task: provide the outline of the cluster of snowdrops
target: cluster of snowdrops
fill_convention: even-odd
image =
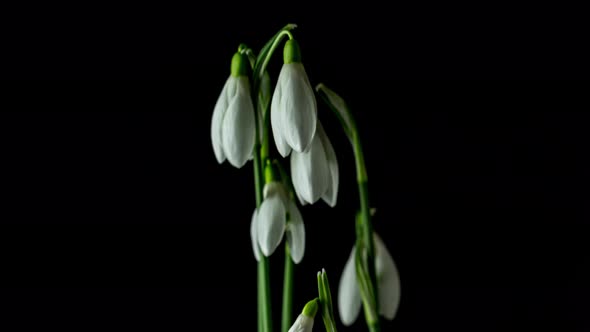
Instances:
[[[314,91],[305,71],[298,42],[293,35],[294,24],[289,24],[274,35],[258,54],[242,43],[232,58],[230,74],[216,102],[212,116],[211,137],[215,157],[220,164],[227,161],[236,168],[242,168],[248,161],[253,161],[256,203],[251,219],[251,234],[253,252],[258,265],[258,332],[272,332],[269,259],[284,241],[285,253],[285,271],[283,277],[283,297],[281,323],[281,331],[312,331],[316,313],[320,311],[326,331],[336,331],[336,322],[333,311],[331,293],[326,271],[317,272],[318,297],[308,302],[294,321],[292,315],[293,269],[304,259],[306,238],[304,218],[298,205],[314,204],[322,200],[331,207],[336,207],[340,177],[337,156],[328,136],[318,118],[318,95],[336,116],[350,142],[355,158],[360,205],[356,218],[351,215],[351,227],[355,228],[356,238],[349,258],[342,272],[338,289],[338,314],[343,325],[350,326],[355,322],[363,306],[367,326],[370,331],[380,331],[380,316],[390,320],[394,318],[400,302],[400,283],[397,268],[383,241],[373,228],[368,196],[367,175],[361,143],[356,124],[347,103],[338,95],[323,84],[318,84]],[[266,68],[273,54],[283,44],[283,64],[274,87]],[[288,168],[282,164],[289,159]]]

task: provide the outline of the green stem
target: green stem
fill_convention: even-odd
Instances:
[[[262,297],[262,292],[260,291],[263,287],[261,280],[260,267],[260,263],[258,264],[257,273],[257,277],[258,275],[257,282],[257,309],[258,321],[257,328],[258,332],[264,332],[264,329],[263,324],[264,320],[262,314],[263,310],[262,309],[263,298]]]
[[[370,324],[368,325],[369,329],[370,332],[379,332],[381,331],[379,323],[375,323],[377,324]]]
[[[256,143],[254,148],[253,157],[253,163],[254,175],[255,187],[256,207],[259,208],[262,203],[263,184],[262,179],[262,167],[260,157],[260,144]],[[258,135],[258,128],[256,131],[256,135]]]
[[[294,264],[290,255],[290,250],[287,243],[285,242],[285,258],[284,272],[283,295],[282,320],[282,325],[281,332],[288,332],[289,329],[292,323],[292,302],[293,286]],[[293,201],[295,198],[295,192],[290,178],[283,166],[275,159],[273,163],[278,169],[283,184],[287,185],[290,197]]]
[[[288,39],[293,39],[293,36],[289,30],[281,30],[273,41],[268,52],[268,54],[272,55],[282,40],[282,37],[286,35],[290,38]],[[268,57],[265,57],[260,65],[261,69],[259,73],[262,74],[266,68],[270,60],[271,56],[266,56]],[[255,68],[254,73],[258,75],[257,69],[260,69],[259,68]]]
[[[260,261],[258,265],[258,276],[260,281],[259,296],[262,301],[261,312],[261,318],[263,323],[262,332],[272,332],[272,318],[270,304],[270,282],[269,263],[268,258],[262,255]]]
[[[290,256],[290,251],[288,246],[285,242],[285,258],[284,275],[283,294],[282,317],[282,326],[281,331],[284,332],[288,332],[288,331],[292,324],[292,300],[293,294],[294,264]]]
[[[317,84],[316,89],[322,98],[336,115],[348,137],[352,142],[356,166],[360,205],[360,213],[357,219],[357,225],[356,229],[357,239],[356,243],[357,247],[357,253],[356,264],[357,276],[363,290],[366,294],[363,297],[363,302],[365,309],[365,317],[370,331],[380,331],[379,308],[377,281],[375,270],[375,253],[368,192],[368,182],[364,156],[360,139],[354,118],[350,110],[342,98],[322,84]],[[363,265],[365,261],[358,253],[358,249],[362,247],[366,252],[366,270]]]
[[[270,304],[270,291],[269,268],[268,258],[262,255],[258,264],[257,274],[258,284],[258,332],[268,332],[272,331],[271,325],[272,327]],[[262,181],[262,169],[260,159],[260,145],[257,143],[254,149],[253,163],[255,183],[256,199],[256,205],[258,209],[262,203],[263,182]]]
[[[378,312],[379,312],[378,288],[375,267],[375,254],[373,236],[373,229],[371,219],[368,192],[368,181],[363,151],[359,136],[355,131],[353,136],[354,146],[354,150],[357,172],[357,179],[361,212],[361,216],[363,231],[362,230],[363,241],[367,254],[367,259],[368,271],[374,293],[375,312],[377,313],[376,320],[374,321],[367,321],[370,329],[377,331],[380,329]]]
[[[272,332],[270,284],[270,278],[268,258],[262,255],[258,264],[257,274],[258,286],[258,332]],[[262,203],[263,197],[262,161],[260,153],[261,149],[259,141],[255,145],[253,153],[253,163],[255,186],[256,207],[259,208]],[[258,120],[255,120],[255,137],[259,137],[259,135]],[[255,112],[255,116],[258,116],[258,112]],[[256,92],[254,96],[258,96]]]
[[[259,128],[259,119],[255,118],[255,135],[257,142],[253,152],[256,193],[256,206],[260,208],[263,198],[263,188],[262,171],[265,166],[268,159],[269,144],[268,131],[270,124],[269,117],[264,115],[264,110],[260,110],[260,85],[269,60],[284,35],[292,37],[291,33],[287,31],[297,27],[293,24],[289,24],[281,30],[273,40],[269,49],[265,50],[266,45],[254,65],[251,85],[252,89],[251,94],[252,99],[257,108],[254,117],[263,116],[263,128]],[[257,268],[258,284],[258,288],[259,332],[272,332],[271,294],[270,291],[270,278],[269,259],[262,254]],[[263,134],[262,145],[258,142],[260,130],[263,130]],[[263,61],[259,61],[261,55]]]
[[[271,308],[270,305],[271,301],[270,297],[270,278],[268,258],[263,255],[261,255],[257,270],[258,282],[258,330],[261,332],[272,332]],[[258,144],[256,145],[254,155],[254,163],[256,191],[256,204],[258,208],[262,203],[262,192],[263,190],[260,159]]]
[[[264,116],[263,123],[263,138],[261,150],[261,160],[264,162],[269,159],[270,140],[270,116]],[[267,113],[264,109],[262,113],[262,114],[266,114]]]

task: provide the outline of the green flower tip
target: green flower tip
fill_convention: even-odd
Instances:
[[[319,303],[319,299],[317,298],[313,300],[308,302],[305,306],[302,312],[302,314],[308,317],[313,318],[314,318],[318,310],[319,306],[318,301]]]
[[[284,62],[285,64],[294,63],[300,63],[301,61],[301,57],[300,48],[298,42],[294,39],[290,39],[285,43],[284,50]]]
[[[231,75],[235,77],[244,76],[248,75],[247,74],[248,64],[248,59],[246,55],[242,53],[238,52],[237,51],[232,58],[231,69]]]

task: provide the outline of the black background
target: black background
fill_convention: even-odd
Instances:
[[[278,10],[263,21],[250,18],[244,8],[199,8],[188,6],[77,6],[52,4],[50,8],[28,7],[22,19],[9,24],[2,78],[43,79],[35,82],[12,82],[4,85],[0,137],[3,169],[2,184],[0,327],[1,331],[58,330],[64,331],[145,330],[255,330],[256,318],[256,265],[250,248],[249,227],[254,201],[251,163],[240,170],[215,161],[210,140],[210,122],[214,103],[229,72],[229,60],[241,41],[257,49],[287,21],[300,24],[296,32],[312,84],[323,82],[344,96],[353,108],[365,143],[371,200],[376,209],[375,228],[385,240],[399,268],[402,282],[402,301],[396,320],[384,324],[384,330],[520,331],[525,330],[588,331],[589,293],[588,281],[588,118],[587,86],[571,81],[446,81],[452,79],[583,78],[586,74],[579,34],[582,23],[569,11],[535,7],[395,5],[390,8],[349,7],[320,12],[317,7]],[[353,218],[357,202],[353,159],[350,148],[335,119],[322,104],[319,115],[339,156],[341,183],[337,207],[331,210],[323,203],[302,208],[308,235],[306,256],[296,270],[295,311],[316,294],[315,272],[327,269],[335,298],[340,274],[354,241]],[[277,327],[281,287],[282,253],[272,257],[274,313]],[[271,75],[275,78],[281,65],[280,55],[270,62]],[[362,318],[349,330],[363,330]]]

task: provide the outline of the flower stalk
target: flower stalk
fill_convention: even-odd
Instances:
[[[255,176],[256,198],[256,205],[258,209],[262,203],[263,191],[264,184],[262,180],[262,169],[269,159],[269,132],[270,120],[267,115],[268,103],[261,100],[264,93],[260,93],[263,79],[269,60],[285,34],[292,38],[292,36],[289,31],[297,26],[293,24],[288,24],[275,35],[262,49],[254,65],[252,79],[252,98],[255,102],[254,104],[258,108],[255,113],[257,117],[262,117],[262,121],[256,119],[256,143],[254,149],[254,153],[253,160]],[[258,309],[261,314],[259,314],[259,332],[272,332],[272,327],[270,281],[269,258],[261,254],[261,258],[258,264]],[[290,260],[290,256],[285,256],[285,260]],[[259,139],[262,130],[262,143]],[[257,127],[262,122],[262,128]],[[271,182],[264,179],[266,183]]]
[[[294,264],[291,258],[290,250],[288,245],[289,244],[285,243],[285,260],[284,271],[283,294],[282,310],[281,329],[282,332],[287,332],[291,326],[292,322],[292,309],[294,274]]]
[[[363,300],[366,323],[371,332],[376,332],[380,331],[379,311],[379,302],[377,288],[377,280],[375,266],[375,247],[373,239],[373,228],[371,220],[371,214],[369,202],[368,187],[368,180],[364,155],[360,138],[355,120],[350,110],[342,98],[321,83],[316,86],[316,90],[324,101],[335,114],[340,121],[343,128],[352,145],[355,160],[360,208],[360,214],[357,219],[356,236],[357,236],[356,247],[356,268],[358,277],[361,284],[361,295]],[[365,252],[365,257],[359,253]]]

